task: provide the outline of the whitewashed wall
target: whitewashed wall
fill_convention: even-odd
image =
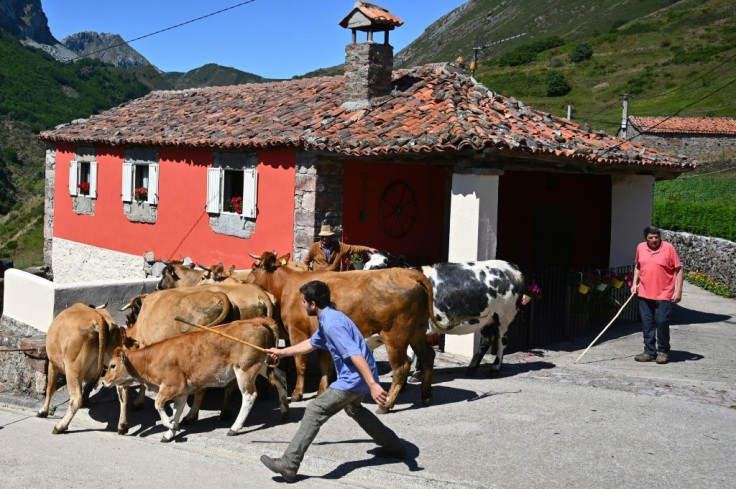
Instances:
[[[611,242],[609,258],[609,267],[625,266],[633,264],[636,246],[643,241],[643,229],[651,224],[653,212],[654,177],[645,175],[612,175],[611,208]]]
[[[145,262],[143,256],[128,254],[57,238],[53,238],[52,247],[52,270],[54,282],[59,284],[107,280],[145,279],[146,275],[144,271]]]

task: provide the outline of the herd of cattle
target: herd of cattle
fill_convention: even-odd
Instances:
[[[383,413],[392,408],[409,375],[411,352],[416,353],[421,380],[421,401],[426,406],[432,399],[431,381],[435,354],[425,337],[435,333],[454,334],[481,333],[481,350],[472,359],[467,373],[473,374],[489,348],[494,356],[491,373],[500,370],[508,327],[522,304],[524,277],[515,266],[501,260],[461,263],[442,263],[415,269],[385,252],[374,253],[362,271],[312,272],[272,252],[251,256],[255,261],[251,270],[239,272],[219,266],[198,269],[178,262],[166,263],[158,289],[150,294],[133,297],[125,307],[127,327],[119,327],[106,309],[77,303],[62,311],[51,323],[47,334],[48,378],[45,401],[37,416],[47,417],[59,374],[66,377],[70,400],[67,411],[52,432],[64,433],[79,407],[87,404],[90,393],[100,379],[106,387],[116,387],[120,403],[118,434],[128,432],[127,409],[130,386],[141,385],[134,406],[141,407],[148,389],[156,392],[155,405],[166,431],[161,441],[172,441],[181,423],[195,422],[207,387],[226,388],[221,419],[229,418],[229,399],[237,386],[242,396],[241,408],[227,435],[233,435],[242,428],[257,396],[256,378],[263,375],[278,392],[282,417],[288,413],[286,377],[282,369],[267,364],[267,356],[261,349],[277,346],[280,338],[294,344],[310,337],[317,328],[317,318],[308,316],[301,303],[300,286],[312,280],[321,280],[329,285],[334,306],[351,317],[371,346],[385,345],[393,376]],[[294,360],[296,379],[291,401],[303,399],[307,357],[298,355]],[[319,351],[320,380],[317,395],[326,390],[332,362],[327,352]],[[181,418],[188,395],[195,395],[189,413]],[[173,416],[169,417],[163,406],[173,400]]]

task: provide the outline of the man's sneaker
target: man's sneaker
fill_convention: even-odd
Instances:
[[[367,451],[377,457],[386,458],[392,458],[396,459],[405,460],[408,458],[408,451],[406,447],[402,444],[391,449],[384,447],[380,446]]]
[[[640,353],[634,357],[635,361],[640,362],[648,362],[654,360],[655,360],[655,356],[647,353]]]
[[[259,460],[269,469],[273,472],[280,474],[286,482],[291,483],[295,482],[296,478],[296,470],[284,467],[283,463],[281,458],[273,458],[266,455],[262,455]]]
[[[656,358],[656,363],[659,364],[664,364],[668,363],[668,353],[662,352],[658,352]]]

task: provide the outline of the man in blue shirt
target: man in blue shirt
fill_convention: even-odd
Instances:
[[[352,418],[381,446],[391,455],[400,458],[407,458],[406,448],[394,432],[383,424],[376,416],[362,405],[363,397],[368,393],[380,407],[385,404],[387,394],[379,383],[377,370],[373,356],[358,328],[349,317],[334,308],[330,301],[330,290],[328,285],[320,281],[311,281],[301,286],[302,304],[309,315],[319,317],[318,330],[307,340],[283,349],[272,348],[265,350],[273,360],[288,356],[307,354],[318,348],[328,350],[333,358],[337,373],[337,380],[331,384],[325,392],[308,404],[298,430],[281,458],[274,458],[263,455],[260,460],[272,471],[278,473],[288,482],[294,482],[303,457],[322,426],[328,419],[343,409]]]

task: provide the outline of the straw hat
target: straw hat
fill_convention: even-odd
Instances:
[[[329,224],[322,224],[320,232],[317,236],[323,237],[334,236],[336,232],[334,232]]]

